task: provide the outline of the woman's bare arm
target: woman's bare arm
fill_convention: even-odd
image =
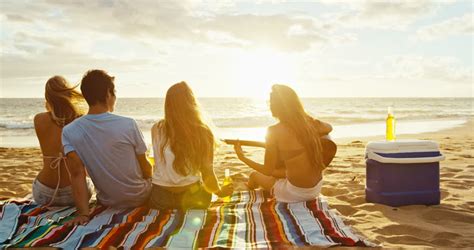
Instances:
[[[277,160],[277,144],[273,129],[269,128],[267,134],[265,155],[264,164],[258,163],[246,157],[244,154],[240,144],[238,142],[234,145],[234,149],[239,159],[247,165],[253,169],[265,175],[272,176],[276,168]]]
[[[213,155],[212,155],[208,157],[208,159],[207,163],[205,166],[201,167],[201,173],[202,179],[204,183],[205,188],[208,192],[213,193],[221,197],[223,197],[231,195],[233,191],[233,187],[232,185],[228,185],[224,186],[221,188],[218,183],[213,167]]]

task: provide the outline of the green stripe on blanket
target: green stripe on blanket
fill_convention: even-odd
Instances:
[[[50,208],[38,207],[30,201],[16,202],[4,202],[0,207],[0,248],[11,247],[39,247],[46,246],[73,249],[88,247],[121,247],[133,249],[140,249],[150,247],[193,248],[209,247],[244,248],[261,248],[299,246],[318,246],[325,247],[337,245],[348,246],[372,246],[374,245],[354,234],[350,228],[343,223],[337,212],[329,208],[324,198],[312,201],[288,204],[276,202],[261,191],[234,192],[231,202],[225,203],[218,201],[213,202],[208,210],[192,210],[186,211],[166,210],[162,211],[143,207],[132,209],[121,209],[92,205],[92,219],[87,225],[66,227],[62,224],[71,218],[75,208]]]

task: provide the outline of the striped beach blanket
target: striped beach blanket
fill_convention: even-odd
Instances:
[[[31,200],[2,202],[0,210],[0,248],[13,247],[37,247],[46,246],[73,249],[88,247],[122,247],[128,249],[139,249],[151,247],[190,248],[267,248],[297,246],[316,246],[327,247],[336,245],[349,246],[368,246],[372,244],[353,233],[351,229],[343,223],[337,211],[330,209],[323,197],[312,201],[290,204],[277,202],[262,191],[234,192],[230,202],[215,200],[207,210],[159,210],[142,207],[126,209],[114,208],[91,204],[91,221],[83,226],[65,226],[64,223],[74,217],[75,207],[61,207],[49,208],[37,206]]]

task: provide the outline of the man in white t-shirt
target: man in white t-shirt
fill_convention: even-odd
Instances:
[[[115,115],[111,113],[114,109],[116,98],[115,93],[114,78],[108,75],[104,70],[91,70],[86,73],[81,82],[81,91],[89,106],[89,110],[87,114],[64,127],[62,134],[62,141],[70,173],[75,203],[77,208],[77,216],[67,224],[83,224],[89,222],[89,211],[87,189],[85,179],[86,169],[96,188],[98,202],[104,205],[116,207],[136,207],[146,202],[151,190],[151,184],[150,180],[152,168],[145,155],[147,149],[140,131],[135,121],[131,118]]]

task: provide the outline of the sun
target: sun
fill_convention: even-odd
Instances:
[[[235,82],[246,89],[246,96],[261,99],[268,99],[268,95],[273,84],[277,83],[292,84],[295,80],[295,68],[291,58],[287,54],[269,49],[257,49],[243,52],[238,55],[235,61]]]

